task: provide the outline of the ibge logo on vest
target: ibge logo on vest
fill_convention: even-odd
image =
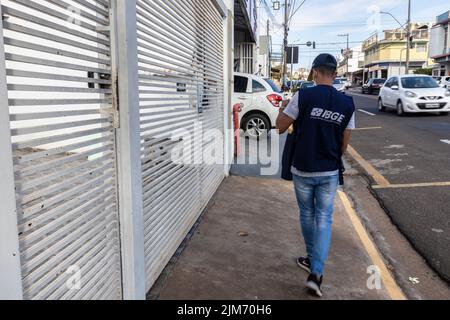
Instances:
[[[344,119],[345,119],[345,115],[342,114],[338,112],[335,112],[320,108],[313,108],[311,114],[311,118],[325,121],[334,123],[340,125],[341,125]]]

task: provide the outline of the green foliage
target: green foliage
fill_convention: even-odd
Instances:
[[[432,73],[432,70],[434,69],[430,68],[420,68],[416,70],[415,69],[414,74],[419,74],[430,75],[431,77]]]

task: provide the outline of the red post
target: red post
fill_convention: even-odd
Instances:
[[[243,105],[242,103],[238,103],[233,106],[233,115],[234,125],[234,129],[235,137],[234,135],[235,151],[235,156],[238,156],[239,154],[240,149],[239,138],[240,133],[239,130],[239,113],[242,111]]]

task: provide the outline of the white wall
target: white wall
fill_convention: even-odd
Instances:
[[[445,37],[444,29],[442,25],[437,25],[431,29],[430,35],[429,50],[429,56],[431,57],[443,54],[444,50],[444,35]]]
[[[231,167],[231,164],[234,158],[234,138],[232,135],[228,134],[233,127],[232,108],[232,96],[234,88],[233,83],[234,53],[234,11],[233,13],[234,4],[234,0],[226,0],[225,4],[228,10],[228,14],[223,26],[224,28],[224,73],[224,127],[225,131],[224,152],[225,165],[224,166],[225,174],[228,175]]]

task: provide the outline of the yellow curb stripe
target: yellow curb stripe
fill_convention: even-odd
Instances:
[[[402,291],[393,278],[390,273],[385,264],[378,251],[361,222],[353,208],[346,194],[339,190],[338,193],[340,199],[351,222],[363,245],[374,265],[379,267],[381,272],[381,278],[388,293],[392,300],[406,300],[406,298]]]
[[[443,186],[450,186],[450,182],[433,182],[431,183],[422,183],[402,184],[391,184],[387,186],[377,185],[372,186],[373,189],[377,189],[394,188],[407,188],[424,187]]]
[[[348,152],[353,159],[358,162],[359,165],[373,178],[377,185],[385,187],[390,185],[389,181],[382,175],[368,162],[351,146],[349,144],[348,148]]]
[[[361,128],[356,128],[351,131],[362,131],[369,130],[382,129],[382,127],[365,127]]]

